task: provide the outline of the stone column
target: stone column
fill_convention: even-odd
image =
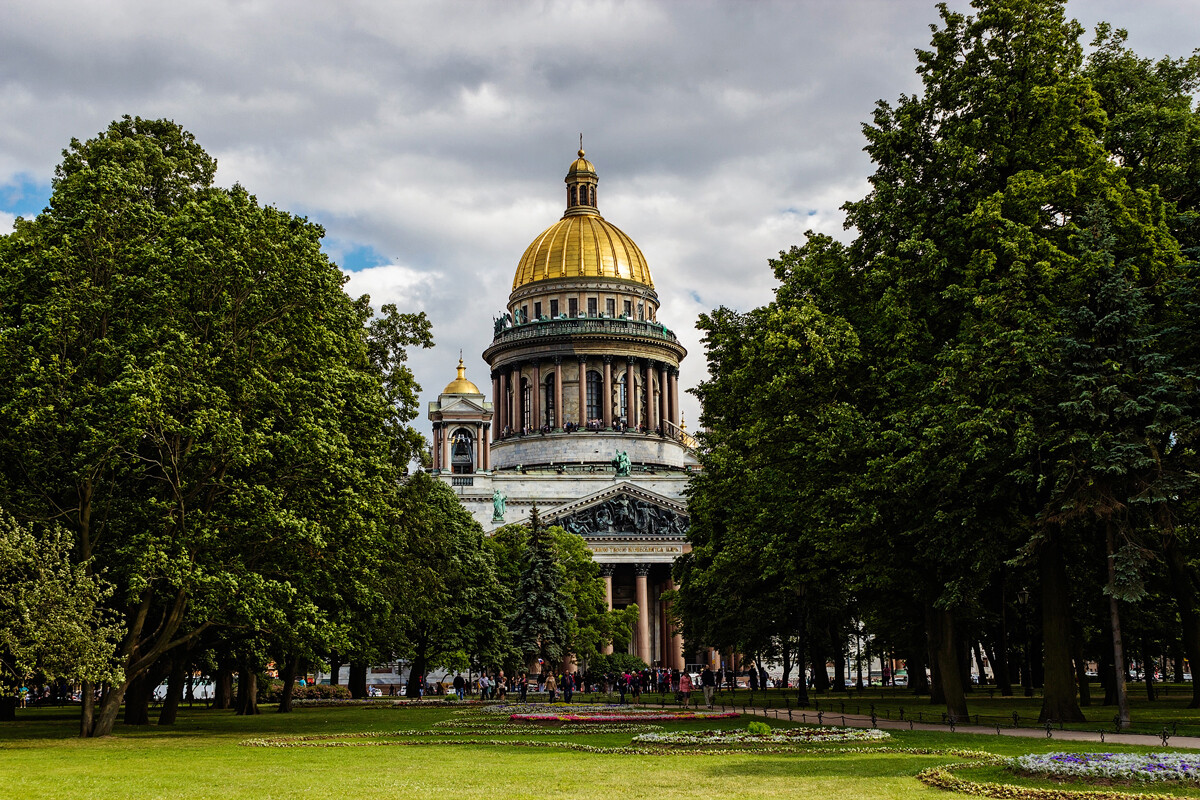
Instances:
[[[646,410],[643,422],[648,431],[653,429],[653,417],[654,409],[652,383],[651,378],[653,370],[652,364],[648,359],[643,365],[643,392],[645,399],[645,404]]]
[[[511,368],[509,380],[510,388],[510,396],[509,400],[510,404],[509,412],[510,420],[509,425],[512,430],[519,431],[522,426],[521,407],[521,372],[519,366],[515,365]]]
[[[632,428],[634,425],[633,419],[635,415],[634,411],[635,407],[635,361],[632,357],[628,357],[625,380],[626,424]]]
[[[490,470],[490,423],[484,423],[483,428],[484,432],[481,439],[483,443],[482,448],[483,470]]]
[[[670,659],[667,666],[680,670],[684,670],[685,664],[683,649],[683,639],[680,632],[675,626],[670,613],[670,606],[668,606],[667,615],[667,625],[669,644],[665,651]],[[672,590],[676,589],[673,579],[669,577],[667,583],[667,589]]]
[[[651,659],[650,630],[648,576],[651,566],[650,564],[636,564],[636,602],[639,608],[639,614],[637,624],[637,650],[636,654],[649,664]]]
[[[502,370],[499,374],[499,391],[495,399],[494,406],[497,416],[497,437],[500,438],[504,435],[505,428],[509,426],[508,417],[508,382],[509,370]]]
[[[542,425],[541,414],[541,382],[540,361],[533,361],[533,373],[531,391],[531,402],[532,406],[531,421],[531,428],[540,429]]]
[[[648,360],[646,371],[647,416],[647,427],[648,431],[652,432],[656,429],[658,422],[658,414],[657,401],[655,397],[653,385],[653,379],[655,371],[655,362]]]
[[[442,423],[442,470],[445,472],[452,472],[450,452],[450,431],[445,422]]]
[[[679,372],[677,367],[671,369],[670,376],[671,417],[671,421],[677,426],[680,424],[680,412],[679,401],[678,380]]]
[[[554,360],[555,368],[555,401],[554,406],[555,412],[554,427],[562,429],[565,421],[563,402],[563,375],[562,360],[561,356],[555,356]]]
[[[493,370],[491,374],[492,382],[493,409],[499,409],[500,405],[501,391],[501,384],[500,373]],[[497,419],[497,429],[496,433],[499,433],[501,422]]]
[[[667,428],[668,410],[668,365],[664,362],[660,362],[659,383],[658,412],[658,421],[657,425],[661,427],[665,433]]]
[[[476,422],[476,438],[474,444],[474,472],[480,472],[483,468],[483,451],[485,448],[485,440],[482,422]]]
[[[601,564],[601,574],[604,580],[606,605],[609,611],[613,611],[613,580],[614,564]],[[613,646],[611,640],[604,643],[602,649],[602,653],[610,655],[613,651]]]
[[[440,423],[434,422],[432,428],[433,440],[431,449],[432,451],[433,467],[434,471],[440,470]]]
[[[603,386],[602,403],[603,425],[606,428],[612,428],[612,355],[605,355],[603,358]]]
[[[585,427],[587,423],[587,399],[586,395],[587,373],[587,362],[586,358],[580,358],[578,363],[579,369],[578,394],[579,398],[579,407],[577,423],[580,427]]]

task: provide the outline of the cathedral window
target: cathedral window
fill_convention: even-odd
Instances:
[[[632,300],[623,300],[623,313],[626,318],[632,319]]]
[[[542,306],[541,302],[534,302],[534,319],[540,320],[542,316]]]
[[[559,315],[559,301],[556,299],[550,299],[550,314],[551,318],[557,318]]]
[[[521,425],[523,430],[527,430],[532,427],[531,412],[531,396],[530,381],[525,377],[521,378],[520,413]]]
[[[629,425],[628,412],[628,397],[626,380],[629,373],[627,371],[620,376],[618,387],[619,416]]]
[[[577,298],[569,298],[568,302],[569,306],[569,316],[572,318],[576,318],[578,315],[578,302]]]
[[[556,424],[556,410],[554,405],[555,401],[555,374],[551,373],[545,379],[544,384],[545,400],[543,404],[544,413],[542,423],[545,427],[554,428]]]
[[[615,317],[615,313],[616,301],[612,298],[607,298],[606,301],[606,313],[609,318]]]
[[[595,206],[596,202],[595,186],[590,187],[590,205]]]
[[[588,317],[597,317],[597,311],[598,299],[594,297],[589,297],[587,300],[587,311]]]
[[[568,207],[574,207],[576,204],[577,191],[576,187],[572,185],[573,186],[568,187]]]
[[[598,371],[588,371],[586,376],[587,386],[587,420],[589,421],[601,419],[603,413],[602,406],[603,378]]]

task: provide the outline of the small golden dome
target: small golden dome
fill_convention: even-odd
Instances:
[[[568,179],[573,176],[583,173],[584,174],[595,175],[595,169],[593,164],[585,158],[585,151],[581,148],[578,152],[578,158],[571,165],[568,171]]]
[[[653,288],[653,283],[645,257],[630,237],[600,216],[595,207],[594,181],[587,200],[582,200],[586,186],[575,181],[579,178],[595,178],[594,166],[583,157],[585,152],[580,148],[578,159],[572,163],[566,179],[570,189],[568,207],[563,217],[540,234],[527,248],[518,265],[513,283],[513,290],[536,281],[566,278],[615,278],[633,281]]]
[[[456,379],[449,383],[441,394],[482,394],[476,385],[465,377],[465,368],[463,360],[460,355]]]

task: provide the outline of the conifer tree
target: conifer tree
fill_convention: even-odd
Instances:
[[[510,623],[514,642],[530,669],[540,658],[545,668],[553,669],[565,655],[568,636],[568,613],[560,592],[565,577],[555,554],[552,542],[534,504],[532,511],[526,563],[522,571],[519,591],[513,616]]]

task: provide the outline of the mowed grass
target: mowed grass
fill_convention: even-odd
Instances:
[[[714,756],[607,755],[546,748],[444,744],[448,737],[426,738],[439,744],[420,746],[262,748],[241,746],[243,740],[261,737],[422,729],[455,716],[446,708],[410,709],[315,708],[282,715],[267,707],[262,715],[248,718],[202,709],[182,709],[177,726],[132,728],[119,725],[114,736],[99,740],[80,740],[74,736],[76,721],[70,711],[24,711],[16,723],[0,724],[0,798],[43,798],[196,798],[400,800],[406,798],[523,798],[551,796],[577,798],[794,798],[836,799],[951,797],[913,778],[924,767],[957,760],[949,756],[884,753],[818,754],[733,754]],[[898,732],[888,746],[981,749],[1006,755],[1053,750],[1111,750],[1113,746],[920,732]],[[561,740],[603,746],[629,745],[632,733],[562,736]],[[748,718],[720,722],[669,724],[668,729],[744,728]],[[981,777],[996,779],[997,773],[983,769]]]

